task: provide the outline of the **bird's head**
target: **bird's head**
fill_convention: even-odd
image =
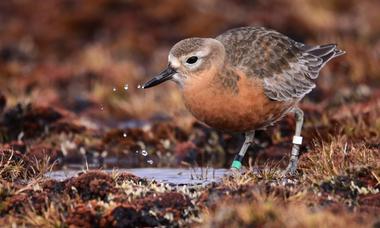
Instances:
[[[225,50],[223,44],[218,40],[210,38],[188,38],[179,42],[173,46],[169,53],[168,60],[168,67],[149,81],[144,84],[143,88],[150,88],[168,80],[173,80],[182,87],[186,85],[186,83],[190,81],[194,78],[200,77],[212,69],[220,67],[224,63]]]

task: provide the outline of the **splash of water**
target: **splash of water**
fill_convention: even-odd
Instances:
[[[151,165],[154,163],[153,160],[149,159],[148,161],[147,159],[147,163]]]

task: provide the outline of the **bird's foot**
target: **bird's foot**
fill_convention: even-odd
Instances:
[[[287,167],[282,173],[282,177],[291,176],[295,176],[297,173],[297,169],[298,159],[292,159],[289,163]]]

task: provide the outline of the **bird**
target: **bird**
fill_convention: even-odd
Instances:
[[[295,131],[292,142],[293,144],[288,165],[283,172],[284,175],[292,175],[296,173],[300,148],[303,139],[301,135],[302,126],[304,121],[304,113],[299,107],[299,101],[315,87],[315,83],[320,71],[328,61],[345,53],[345,51],[338,49],[336,44],[314,45],[309,45],[298,42],[279,32],[265,27],[241,27],[228,30],[214,38],[205,38],[195,37],[183,39],[174,45],[169,51],[167,68],[144,84],[143,89],[151,88],[169,80],[175,82],[180,89],[185,106],[195,118],[209,127],[226,132],[235,132],[245,134],[245,140],[240,150],[236,155],[230,168],[239,171],[242,167],[242,162],[247,150],[254,143],[255,131],[264,130],[273,125],[289,113],[295,113]]]

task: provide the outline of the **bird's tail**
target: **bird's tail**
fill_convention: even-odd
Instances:
[[[346,53],[345,51],[338,49],[336,44],[325,44],[327,45],[322,45],[310,47],[309,47],[304,51],[312,55],[322,59],[322,64],[320,68],[321,68],[329,61],[334,58],[342,55]]]

